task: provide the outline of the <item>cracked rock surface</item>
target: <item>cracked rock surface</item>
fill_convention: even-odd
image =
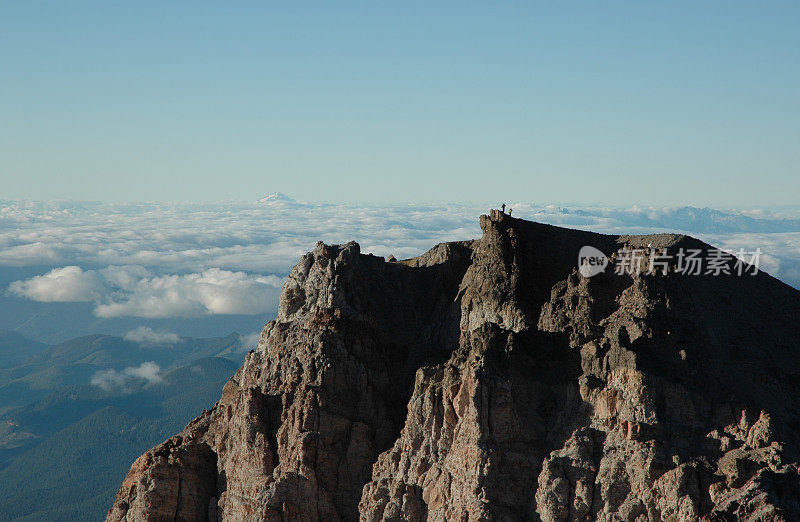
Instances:
[[[361,252],[356,242],[338,246],[321,244],[300,259],[283,286],[277,319],[265,325],[259,344],[224,388],[220,400],[176,436],[143,454],[133,465],[109,511],[107,520],[300,520],[304,521],[653,520],[800,520],[800,293],[768,275],[681,275],[670,265],[652,274],[643,269],[617,275],[612,267],[588,279],[577,273],[578,250],[588,244],[612,257],[621,247],[641,248],[646,254],[681,248],[711,248],[693,238],[678,235],[610,236],[523,221],[495,211],[480,220],[484,235],[475,241],[441,244],[416,259],[389,262]]]

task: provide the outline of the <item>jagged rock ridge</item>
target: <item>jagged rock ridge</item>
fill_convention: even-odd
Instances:
[[[496,211],[481,217],[482,239],[443,244],[412,260],[392,262],[360,253],[357,243],[340,246],[319,245],[299,260],[282,289],[278,318],[265,326],[258,347],[224,388],[220,401],[176,436],[147,452],[134,463],[108,515],[108,520],[665,520],[800,519],[799,431],[800,425],[800,293],[769,276],[683,276],[672,271],[618,275],[609,270],[590,279],[579,276],[576,265],[579,248],[589,244],[612,256],[623,244],[647,249],[709,247],[692,238],[677,235],[609,236],[522,221]]]

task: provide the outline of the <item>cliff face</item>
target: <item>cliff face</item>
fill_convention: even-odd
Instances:
[[[800,519],[800,293],[768,276],[686,276],[673,273],[616,275],[611,268],[589,280],[576,273],[578,250],[587,244],[611,254],[624,245],[646,248],[709,248],[690,237],[668,235],[615,237],[558,228],[514,219],[495,211],[481,218],[482,239],[439,245],[417,259],[393,263],[360,252],[356,243],[332,247],[321,243],[293,269],[283,288],[278,317],[264,328],[259,344],[224,389],[220,401],[179,434],[147,452],[134,463],[108,515],[108,520],[659,520]]]

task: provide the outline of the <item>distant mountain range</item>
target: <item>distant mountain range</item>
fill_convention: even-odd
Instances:
[[[180,338],[179,342],[162,346],[145,345],[106,335],[83,336],[54,346],[32,341],[16,332],[0,331],[0,511],[2,520],[102,520],[120,481],[136,456],[185,424],[214,403],[222,387],[242,361],[245,349],[237,333],[220,338]]]

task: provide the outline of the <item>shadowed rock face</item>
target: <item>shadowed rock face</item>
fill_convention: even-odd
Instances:
[[[320,243],[294,267],[283,288],[278,317],[264,328],[259,344],[224,389],[220,401],[177,436],[150,450],[135,462],[108,515],[108,520],[667,520],[800,519],[800,356],[800,293],[769,276],[684,276],[673,271],[616,275],[611,269],[587,280],[577,273],[578,250],[588,244],[610,255],[625,245],[649,249],[709,248],[691,237],[670,235],[612,237],[517,220],[495,211],[481,218],[482,239],[439,245],[417,259],[395,262],[360,253],[357,243],[331,247]]]

